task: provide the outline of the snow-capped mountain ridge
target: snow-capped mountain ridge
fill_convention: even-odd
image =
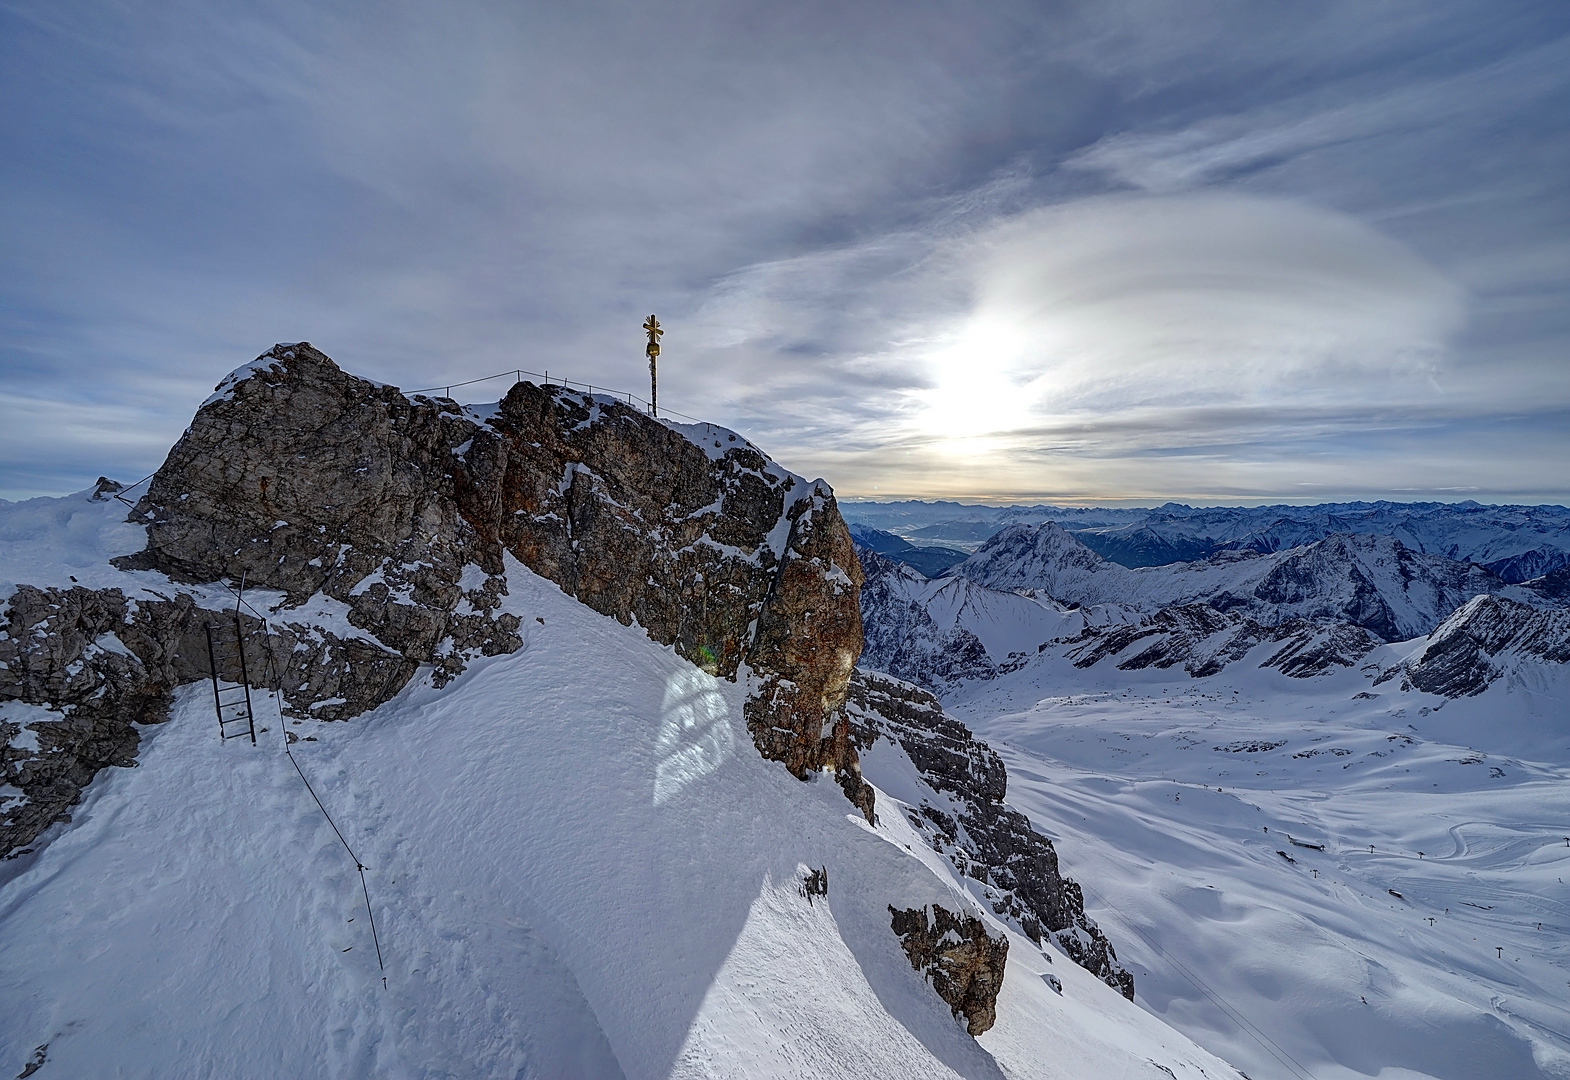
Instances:
[[[952,503],[845,503],[846,520],[890,531],[916,543],[949,543],[972,550],[1007,525],[1054,521],[1105,558],[1131,568],[1207,558],[1223,550],[1249,550],[1267,554],[1308,544],[1336,533],[1393,535],[1409,550],[1482,565],[1508,583],[1521,583],[1570,564],[1570,509],[1558,506],[1488,506],[1475,503],[1398,503],[1385,501],[1324,504],[1314,506],[1192,507],[1171,502],[1154,508],[1117,508],[1038,506],[993,507]]]
[[[1064,603],[1083,605],[1117,604],[1148,613],[1169,606],[1203,603],[1222,611],[1237,611],[1265,624],[1297,618],[1337,620],[1364,627],[1385,641],[1404,640],[1430,631],[1473,595],[1503,594],[1523,603],[1549,607],[1551,602],[1529,590],[1508,585],[1482,567],[1409,550],[1395,537],[1360,534],[1335,534],[1303,546],[1269,554],[1247,551],[1222,552],[1202,561],[1130,569],[1105,560],[1060,526],[1050,522],[1037,525],[1012,525],[998,532],[969,558],[946,572],[1001,591],[1035,592]]]
[[[130,516],[100,490],[20,508],[0,503],[0,769],[7,857],[0,885],[0,1051],[30,1074],[164,1076],[939,1077],[1015,1080],[1048,1068],[1084,1080],[1155,1064],[1173,1077],[1225,1078],[1235,1071],[1130,1003],[1135,983],[1057,865],[1053,844],[1003,801],[1002,761],[914,688],[860,677],[852,724],[846,702],[861,641],[859,565],[827,484],[794,476],[719,428],[662,424],[612,400],[519,383],[494,407],[468,408],[355,378],[303,342],[277,348],[233,375],[202,408]],[[246,680],[259,739],[220,740],[208,693]],[[894,792],[880,797],[862,777],[856,745],[867,746]],[[239,654],[215,659],[205,645],[214,628],[234,635]],[[942,595],[1003,596],[959,579],[937,586]]]

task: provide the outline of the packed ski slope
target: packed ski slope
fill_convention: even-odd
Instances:
[[[1013,937],[995,1028],[975,1041],[910,966],[889,926],[888,904],[967,906],[964,891],[883,793],[879,828],[866,827],[832,782],[801,783],[755,753],[741,721],[742,685],[716,681],[632,628],[601,617],[509,559],[509,607],[529,629],[520,653],[478,661],[439,692],[422,676],[390,703],[349,723],[286,722],[263,705],[261,745],[218,741],[207,687],[183,687],[169,723],[147,729],[137,769],[106,769],[36,851],[0,865],[0,1067],[50,1077],[985,1077],[1232,1076],[1232,1069],[1080,969]],[[141,542],[118,523],[125,508],[80,496],[0,507],[0,557],[15,556],[0,578],[52,585],[57,578],[153,588],[152,574],[110,571],[103,560]],[[375,939],[355,865],[283,751],[286,730],[300,738],[290,749],[366,870]],[[807,868],[827,867],[829,894],[811,903],[798,885]],[[54,722],[36,708],[26,723]]]
[[[1206,680],[1167,671],[1122,671],[1107,662],[1082,671],[1050,652],[992,681],[968,681],[944,696],[946,706],[1003,755],[1010,773],[1009,799],[1058,842],[1065,872],[1086,883],[1086,903],[1135,973],[1139,1003],[1255,1077],[1446,1079],[1570,1077],[1570,685],[1564,672],[1538,667],[1499,681],[1478,697],[1453,700],[1400,690],[1398,681],[1370,686],[1371,672],[1394,663],[1409,645],[1383,646],[1368,657],[1369,672],[1343,669],[1311,679],[1289,679],[1247,657]]]

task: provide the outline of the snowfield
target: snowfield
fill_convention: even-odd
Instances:
[[[50,1077],[1080,1077],[1227,1078],[1236,1072],[1069,961],[1013,936],[996,1027],[976,1041],[911,967],[890,927],[888,905],[975,908],[961,884],[909,827],[894,798],[880,793],[880,826],[869,828],[827,777],[803,784],[755,752],[740,718],[745,685],[716,681],[633,628],[599,616],[509,558],[507,609],[524,619],[526,646],[514,655],[478,660],[441,691],[421,676],[389,703],[350,722],[282,721],[271,698],[258,707],[261,744],[218,741],[208,686],[182,688],[169,723],[146,729],[138,768],[104,770],[66,824],[54,826],[33,851],[0,865],[0,1067]],[[102,560],[140,542],[117,525],[125,507],[80,496],[0,507],[4,579],[152,588],[157,574],[110,571]],[[285,730],[301,739],[289,748],[343,835],[341,842],[284,752]],[[799,883],[813,867],[828,869],[829,895],[808,900]],[[345,844],[364,862],[375,939],[355,864]],[[1065,862],[1102,859],[1063,841]],[[1136,945],[1114,928],[1120,950]]]
[[[1537,666],[1512,673],[1477,697],[1449,700],[1370,681],[1415,645],[1380,646],[1364,671],[1342,669],[1310,679],[1288,679],[1251,656],[1204,680],[1173,671],[1121,671],[1108,662],[1083,670],[1050,653],[992,681],[972,681],[944,695],[945,706],[1002,754],[1010,774],[1009,799],[1057,842],[1065,872],[1086,884],[1086,910],[1099,921],[1136,977],[1137,1002],[1255,1077],[1472,1079],[1570,1077],[1570,672]]]

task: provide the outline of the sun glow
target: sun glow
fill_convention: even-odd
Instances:
[[[948,342],[942,344],[926,358],[933,384],[916,394],[922,406],[915,423],[920,433],[963,445],[966,453],[985,453],[991,446],[993,436],[1025,425],[1040,394],[1039,375],[1024,369],[1033,344],[1023,324],[1002,312],[982,310],[970,316]]]

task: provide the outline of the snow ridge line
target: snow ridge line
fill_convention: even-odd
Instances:
[[[384,989],[388,989],[384,962],[365,876],[366,867],[350,846],[289,749],[289,733],[285,725],[277,690],[272,692],[278,713],[280,729],[283,735],[283,746],[284,752],[318,807],[354,863],[361,879],[363,894]],[[266,617],[243,599],[243,591],[235,591],[237,609],[242,604],[263,623],[264,638],[271,638],[270,625]],[[264,652],[266,659],[265,670],[270,672],[275,683],[281,684],[271,650],[267,648]],[[239,646],[243,649],[244,641],[242,636]]]

